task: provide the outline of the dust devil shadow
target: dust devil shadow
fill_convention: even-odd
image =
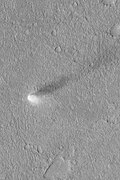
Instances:
[[[41,87],[37,87],[37,90],[34,94],[37,96],[41,96],[52,95],[56,92],[59,91],[68,85],[69,80],[70,82],[70,77],[66,76],[61,76],[63,77],[60,77],[56,80],[54,80],[50,82],[47,84],[46,83]]]

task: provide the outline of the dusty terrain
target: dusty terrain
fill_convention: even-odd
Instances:
[[[119,103],[120,99],[119,95],[120,73],[120,0],[0,0],[0,180],[120,180],[120,126]],[[38,104],[33,106],[27,99],[28,93],[32,93],[40,100]]]

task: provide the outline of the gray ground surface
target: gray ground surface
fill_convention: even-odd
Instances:
[[[120,4],[119,0],[0,0],[0,180],[120,180],[120,112],[119,108],[120,94],[120,29]],[[40,98],[45,97],[43,103],[38,106],[31,106],[26,97],[31,92]]]

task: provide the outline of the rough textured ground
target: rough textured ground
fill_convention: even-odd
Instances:
[[[0,0],[0,180],[120,180],[120,112],[119,108],[120,102],[120,33],[120,4],[119,0]],[[43,103],[38,106],[32,106],[27,100],[27,96],[30,92],[43,99]]]

